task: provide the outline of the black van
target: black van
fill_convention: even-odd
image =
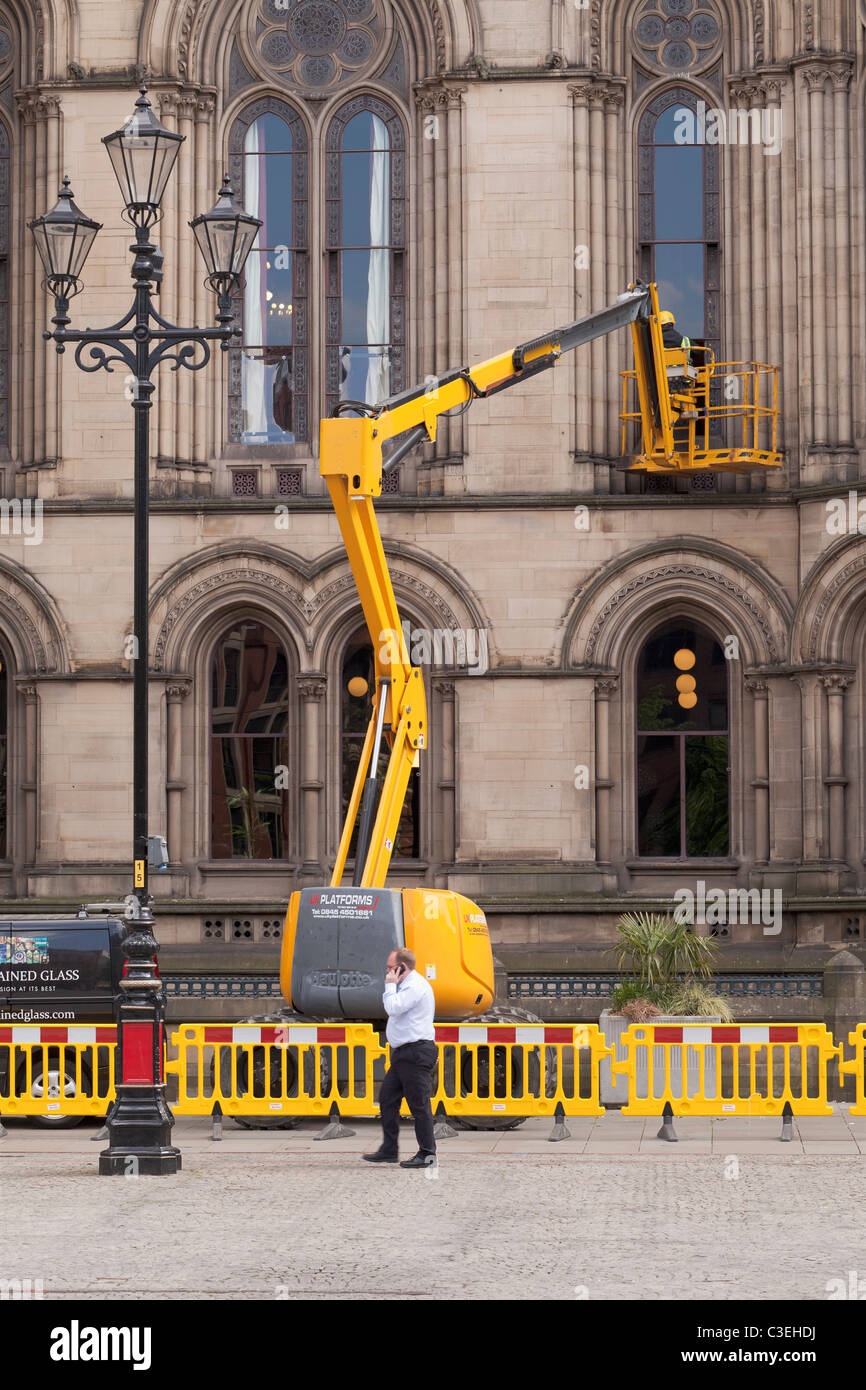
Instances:
[[[75,1024],[113,1023],[125,957],[122,948],[128,925],[116,917],[84,917],[0,922],[0,1029],[44,1023]],[[70,1095],[75,1093],[75,1074],[60,1076],[60,1051],[36,1049],[33,1054],[32,1090],[34,1094]],[[19,1091],[24,1079],[24,1053],[13,1046],[0,1046],[0,1116],[4,1097],[9,1095],[9,1064],[17,1075]],[[38,1123],[54,1126],[76,1124],[81,1117],[59,1115],[38,1117]],[[107,1068],[108,1050],[99,1048],[98,1065]],[[89,1075],[81,1078],[86,1095],[90,1081]]]

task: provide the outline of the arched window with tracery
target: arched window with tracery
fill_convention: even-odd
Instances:
[[[245,209],[264,222],[246,265],[243,298],[237,305],[243,332],[242,347],[230,351],[229,442],[258,446],[285,445],[309,439],[307,384],[308,206],[307,135],[301,116],[287,103],[274,97],[264,97],[249,107],[234,122],[229,140],[232,188]]]
[[[241,858],[263,860],[289,858],[289,668],[286,649],[280,637],[263,623],[250,619],[235,623],[218,639],[212,661],[211,718],[211,854],[214,859]]]
[[[666,89],[649,104],[640,119],[638,129],[638,227],[640,276],[645,282],[657,282],[661,307],[673,311],[678,329],[695,342],[711,346],[717,360],[721,360],[720,335],[721,267],[719,189],[719,146],[700,140],[699,96],[687,88]]]
[[[708,630],[696,623],[674,622],[659,628],[645,643],[639,656],[636,679],[636,766],[638,851],[641,856],[684,859],[727,856],[730,852],[728,685],[728,666],[723,649]]]
[[[366,93],[354,97],[335,115],[328,128],[326,145],[327,413],[342,399],[373,403],[402,389],[405,383],[405,139],[402,123],[394,110],[380,98]]]
[[[9,183],[10,161],[9,138],[4,124],[0,120],[0,448],[5,454],[8,449],[9,339],[9,299],[8,276],[9,215]],[[0,27],[0,54],[2,54],[4,37],[8,38],[7,32]]]
[[[7,821],[7,771],[8,763],[7,750],[8,728],[8,712],[6,660],[0,647],[0,860],[7,859],[9,852],[9,841]]]
[[[374,688],[373,651],[366,628],[362,628],[349,639],[343,653],[341,683],[341,827],[345,818],[359,762],[365,735],[371,718]],[[417,859],[420,855],[419,771],[413,768],[394,844],[393,859]],[[385,776],[389,751],[383,740],[377,776],[380,790]],[[355,855],[358,826],[356,822],[349,852],[350,859]]]

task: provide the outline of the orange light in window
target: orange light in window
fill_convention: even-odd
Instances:
[[[678,670],[685,671],[691,670],[695,666],[696,658],[695,653],[686,648],[678,650],[674,655],[673,660],[674,665]]]
[[[690,675],[680,675],[676,681],[676,689],[682,693],[692,693],[696,688],[696,681],[694,677]]]

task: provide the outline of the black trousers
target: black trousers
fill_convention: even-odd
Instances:
[[[382,1084],[379,1099],[384,1149],[396,1155],[398,1149],[400,1101],[405,1098],[414,1120],[418,1150],[427,1154],[434,1154],[436,1149],[430,1100],[432,1072],[438,1058],[438,1049],[433,1041],[417,1041],[391,1050],[389,1069]]]

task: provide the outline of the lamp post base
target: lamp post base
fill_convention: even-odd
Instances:
[[[171,1145],[170,1140],[174,1121],[165,1100],[164,1087],[141,1087],[133,1085],[118,1085],[115,1105],[107,1123],[110,1147],[99,1154],[99,1175],[150,1176],[174,1175],[182,1168],[182,1152]]]

